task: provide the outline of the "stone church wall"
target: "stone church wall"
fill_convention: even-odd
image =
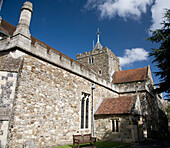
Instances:
[[[17,78],[17,73],[11,72],[0,71],[0,147],[4,147],[6,144],[8,132],[9,121],[11,116],[12,106],[13,108],[13,102],[15,97],[15,93]],[[2,65],[2,62],[1,63]]]
[[[19,77],[18,90],[16,96],[16,103],[14,109],[14,117],[11,141],[11,147],[22,147],[26,141],[34,140],[36,147],[50,146],[55,145],[67,143],[72,143],[72,134],[91,133],[91,116],[90,114],[89,127],[87,130],[80,130],[80,115],[81,99],[82,91],[90,95],[89,105],[91,110],[91,88],[92,82],[80,76],[76,75],[56,66],[44,61],[38,59],[29,55],[25,55],[24,62],[20,78]],[[115,95],[117,94],[110,90],[96,84],[94,94],[94,102],[95,110],[102,98],[117,96]]]
[[[125,142],[126,143],[132,142],[132,127],[131,120],[130,116],[126,115],[113,115],[111,116],[105,116],[95,117],[95,135],[99,140],[108,141],[108,140],[111,141]],[[118,119],[119,121],[119,132],[112,132],[112,120],[114,119]]]

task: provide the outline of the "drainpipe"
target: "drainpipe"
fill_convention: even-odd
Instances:
[[[95,84],[93,82],[91,87],[92,91],[92,118],[91,129],[92,137],[94,137],[94,94]]]

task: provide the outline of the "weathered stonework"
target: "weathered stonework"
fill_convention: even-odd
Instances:
[[[6,145],[7,140],[8,132],[9,121],[0,121],[0,147],[4,148]]]
[[[111,77],[115,71],[117,71],[121,70],[119,63],[119,60],[111,50],[106,47],[105,47],[100,50],[99,49],[95,51],[91,51],[88,53],[86,52],[81,55],[82,54],[78,54],[76,57],[77,61],[89,67],[108,81],[111,81],[112,79]],[[93,57],[93,61],[92,59]]]
[[[13,105],[13,102],[15,97],[15,93],[17,78],[17,73],[8,72],[2,71],[0,71],[0,123],[0,147],[5,147],[7,141],[7,137],[8,131],[9,121],[11,117],[11,113]]]
[[[21,78],[19,80],[19,85],[16,97],[16,104],[14,110],[14,123],[12,131],[12,141],[11,146],[17,146],[22,147],[25,142],[33,138],[37,147],[57,145],[72,141],[72,135],[78,133],[87,133],[91,132],[91,120],[89,120],[89,128],[85,131],[80,129],[80,112],[81,96],[82,92],[87,92],[85,93],[91,94],[91,82],[71,73],[67,71],[52,65],[46,62],[39,60],[28,55],[25,56],[23,66],[21,74]],[[114,96],[117,95],[112,91],[108,90],[98,85],[96,85],[94,97],[95,109],[97,105],[98,105],[102,98]],[[90,98],[90,107],[91,105],[91,96]]]
[[[4,148],[7,143],[8,134],[9,126],[11,119],[14,102],[15,98],[17,84],[18,74],[19,70],[20,72],[20,66],[21,68],[23,58],[14,58],[13,54],[11,51],[10,53],[6,52],[0,55],[0,120],[1,124],[0,129],[0,147]]]
[[[133,103],[131,107],[131,111],[129,115],[96,115],[95,118],[95,126],[96,136],[97,136],[99,140],[112,140],[122,142],[130,142],[141,141],[145,138],[151,138],[155,135],[152,133],[158,131],[158,124],[159,120],[163,121],[165,120],[161,120],[161,114],[159,115],[160,117],[157,116],[158,110],[159,109],[155,107],[157,101],[153,99],[153,96],[150,96],[148,93],[144,92],[137,92],[135,99],[134,97]],[[111,122],[113,119],[117,119],[121,122],[120,123],[119,127],[120,131],[116,133],[112,132]],[[128,95],[133,95],[133,93]],[[166,125],[165,123],[164,121],[164,125]]]
[[[1,110],[5,109],[9,109],[8,110],[12,108],[13,104],[13,100],[15,96],[15,92],[17,77],[17,73],[5,72],[1,71],[0,74],[0,85],[1,83],[0,93],[1,99],[0,97],[1,101],[0,99],[1,104],[0,105],[0,109],[1,109],[0,115],[2,115],[3,111]],[[9,112],[5,112],[7,113],[3,112],[5,113],[3,114],[8,114]]]
[[[116,71],[121,70],[118,59],[110,49],[106,48],[96,49],[82,55],[77,55],[78,62],[72,59],[35,38],[29,35],[29,26],[31,18],[32,8],[32,3],[26,2],[22,8],[19,25],[15,28],[3,20],[0,22],[1,27],[10,26],[9,35],[3,36],[0,42],[0,130],[0,147],[15,147],[19,148],[28,147],[44,147],[72,143],[72,134],[79,134],[92,133],[92,108],[92,98],[94,102],[94,114],[97,109],[104,98],[110,98],[124,96],[135,96],[131,109],[128,114],[101,116],[95,116],[95,133],[98,139],[103,140],[113,140],[126,142],[139,141],[153,135],[153,132],[159,130],[160,116],[159,108],[162,104],[157,95],[152,92],[153,88],[153,82],[151,72],[148,65],[147,79],[142,80],[129,83],[116,84],[112,83],[112,74]],[[88,94],[89,100],[89,104],[86,108],[89,114],[88,127],[85,129],[81,128],[81,116],[82,94]],[[112,133],[110,129],[110,121],[115,118],[120,120],[120,131],[117,133]],[[89,63],[89,58],[93,58],[93,62]],[[92,88],[92,83],[95,87]]]
[[[105,116],[95,117],[95,126],[96,136],[99,140],[110,141],[116,141],[128,143],[133,141],[132,138],[132,133],[131,129],[132,129],[131,121],[131,117],[126,115],[113,115],[111,116]],[[118,119],[120,123],[119,124],[120,131],[118,132],[112,132],[112,128],[111,121],[114,119]]]

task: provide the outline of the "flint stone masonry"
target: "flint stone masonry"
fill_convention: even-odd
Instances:
[[[95,118],[95,129],[96,133],[95,133],[99,140],[111,140],[123,142],[134,142],[139,140],[140,141],[144,139],[144,137],[146,138],[150,138],[152,134],[152,130],[155,131],[157,130],[158,121],[157,110],[159,108],[155,108],[155,106],[156,100],[153,100],[151,96],[147,93],[145,92],[142,93],[138,93],[136,98],[133,101],[133,103],[130,112],[132,113],[128,115],[104,115],[106,116],[100,115],[96,115]],[[111,127],[111,120],[113,120],[114,119],[119,119],[120,123],[120,132],[116,133],[113,133]],[[132,95],[134,94],[130,94],[128,95]],[[165,120],[161,120],[161,121],[165,121]],[[164,123],[166,126],[165,122]]]
[[[14,97],[15,97],[15,93],[17,78],[17,73],[8,72],[0,71],[0,123],[1,121],[0,130],[1,131],[0,138],[0,147],[5,147],[7,141],[7,137],[9,122],[13,105]]]
[[[91,106],[91,88],[92,82],[85,79],[53,65],[28,55],[25,55],[24,61],[16,97],[16,102],[14,113],[14,117],[12,133],[12,140],[11,147],[22,147],[25,142],[30,140],[31,137],[35,143],[36,147],[50,146],[60,144],[67,142],[72,142],[72,134],[91,133],[91,114],[89,120],[89,128],[85,130],[80,129],[80,116],[81,96],[83,92],[90,94],[89,106]],[[96,84],[95,95],[95,100],[94,105],[96,109],[97,106],[102,98],[116,96],[117,94]]]
[[[88,79],[96,83],[114,91],[120,93],[124,92],[124,87],[126,92],[133,91],[135,91],[134,87],[128,87],[125,85],[124,84],[120,85],[114,85],[107,80],[104,79],[100,76],[99,76],[87,67],[83,66],[79,63],[75,62],[77,61],[72,60],[66,56],[61,54],[59,51],[52,49],[48,49],[37,41],[32,45],[31,46],[31,41],[19,34],[20,35],[15,36],[8,40],[9,39],[2,40],[0,43],[0,51],[5,50],[9,51],[11,47],[12,48],[17,47],[19,51],[21,47],[22,48],[26,51],[49,62],[50,63],[52,63],[72,72]],[[110,74],[112,74],[114,70],[115,68],[119,70],[120,70],[119,64],[114,65],[110,66]],[[7,43],[5,42],[9,42],[11,43],[7,45],[9,46],[3,46]],[[118,57],[116,57],[112,52],[113,56],[112,54],[113,59]],[[107,51],[105,47],[104,49],[104,53]],[[110,56],[110,49],[108,49],[109,53],[108,53]],[[86,65],[86,61],[84,64]],[[141,88],[140,88],[140,89],[144,90]],[[98,52],[100,51],[95,51]]]
[[[35,144],[33,140],[29,140],[31,141],[26,141],[24,145],[24,148],[35,148]]]
[[[51,49],[48,49],[43,46],[37,41],[34,42],[36,43],[31,44],[31,40],[30,40],[22,35],[20,34],[18,34],[18,35],[11,38],[2,40],[0,43],[0,51],[10,51],[11,48],[16,48],[17,46],[18,50],[19,50],[23,48],[24,51],[28,52],[33,55],[40,58],[45,60],[56,65],[74,73],[92,81],[107,88],[116,91],[114,92],[118,92],[120,88],[117,87],[111,83],[104,79],[100,76],[95,73],[97,72],[95,72],[89,68],[77,62],[56,50],[51,47]]]
[[[57,145],[72,142],[72,135],[77,133],[82,134],[91,132],[91,115],[90,113],[89,128],[85,130],[80,130],[80,116],[81,96],[82,92],[89,94],[91,99],[91,83],[94,82],[96,87],[94,94],[94,111],[97,108],[103,98],[118,96],[118,93],[127,92],[135,92],[136,90],[137,83],[122,84],[114,85],[109,82],[79,63],[71,60],[67,57],[54,50],[49,50],[37,42],[31,46],[25,42],[23,36],[19,35],[18,39],[22,37],[19,43],[21,46],[23,40],[26,45],[24,51],[17,48],[17,50],[12,52],[6,51],[2,57],[2,62],[11,61],[9,64],[13,62],[19,61],[14,71],[19,72],[22,68],[21,77],[18,82],[18,88],[16,102],[14,112],[13,128],[11,129],[10,146],[22,147],[26,141],[30,141],[30,137],[34,141],[35,147],[39,147]],[[141,83],[141,87],[137,91],[141,91],[145,89],[145,83]],[[91,100],[90,98],[89,106],[91,106]],[[12,68],[8,68],[9,72]],[[1,70],[5,69],[3,66]],[[15,42],[11,40],[11,42]]]
[[[0,121],[0,148],[5,148],[7,140],[8,129],[9,121]]]
[[[9,53],[7,52],[3,54],[0,56],[0,71],[16,72],[19,72],[19,70],[21,66],[23,58],[22,57],[16,58],[15,57],[15,53],[11,52]],[[19,51],[16,53],[19,54]]]
[[[15,93],[17,78],[17,73],[13,73],[9,72],[0,71],[0,103],[1,101],[0,106],[0,120],[9,120],[10,112],[12,110],[14,97],[15,97]]]
[[[132,125],[131,124],[131,120],[130,116],[124,115],[112,115],[110,116],[100,116],[95,117],[95,135],[99,140],[103,140],[105,141],[109,140],[110,141],[115,140],[113,141],[123,142],[127,143],[132,142],[132,133],[131,129]],[[119,122],[119,132],[112,132],[112,121],[113,119],[117,119]]]
[[[78,54],[76,57],[77,61],[83,64],[92,69],[97,73],[101,75],[102,77],[108,81],[110,81],[112,80],[111,77],[115,71],[119,71],[120,69],[119,60],[111,50],[106,47],[105,47],[100,50],[99,49],[94,51],[93,50],[88,53],[86,52],[81,55],[82,54]],[[89,62],[89,59],[92,59],[93,57],[93,61]]]
[[[0,40],[0,96],[0,147],[13,147],[17,148],[30,147],[44,147],[72,143],[72,134],[80,134],[91,133],[92,105],[92,98],[94,98],[94,110],[95,112],[104,98],[111,98],[126,95],[137,95],[135,102],[131,108],[134,111],[129,114],[120,115],[98,116],[95,119],[95,134],[102,140],[111,140],[127,142],[137,141],[143,138],[143,133],[146,132],[146,137],[151,135],[152,131],[158,131],[157,120],[158,122],[158,104],[156,95],[152,93],[153,87],[153,83],[151,71],[148,71],[148,80],[141,82],[118,84],[111,83],[113,73],[120,70],[119,61],[112,51],[106,47],[93,50],[88,53],[78,54],[77,57],[78,62],[72,59],[30,35],[29,27],[32,13],[32,3],[26,2],[22,8],[19,22],[16,28],[2,19],[1,27],[6,26],[4,31],[10,31],[9,37],[8,34]],[[88,94],[89,98],[89,112],[88,129],[80,129],[81,119],[81,102],[83,93]],[[111,133],[110,120],[119,118],[120,124],[120,133]],[[95,84],[94,97],[92,97],[92,83]],[[88,63],[88,59],[93,57],[93,64]],[[101,76],[99,73],[101,69]],[[145,120],[145,126],[143,122]]]
[[[19,71],[22,61],[23,60],[19,58],[17,59],[12,58],[10,54],[4,53],[6,54],[1,54],[0,59],[0,120],[1,124],[0,129],[1,133],[0,138],[0,147],[4,148],[7,142],[7,138],[9,123],[10,117],[11,119],[11,114],[15,97],[17,82],[18,73],[17,72]]]

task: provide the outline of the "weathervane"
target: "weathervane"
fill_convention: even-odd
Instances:
[[[97,34],[96,32],[97,36],[97,43],[99,43],[99,36],[101,33],[99,30],[99,28],[97,28]]]

